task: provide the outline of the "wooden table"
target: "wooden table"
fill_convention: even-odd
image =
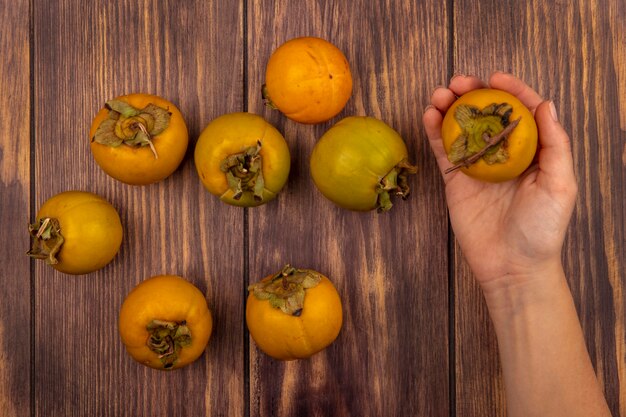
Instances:
[[[2,0],[0,7],[0,138],[2,291],[0,297],[0,410],[6,416],[504,416],[505,406],[495,336],[480,293],[449,228],[442,182],[423,132],[421,115],[433,89],[458,72],[486,77],[494,70],[511,71],[525,80],[543,96],[554,100],[562,122],[572,137],[580,193],[562,257],[593,360],[613,414],[626,417],[625,189],[626,185],[626,5],[623,0],[561,1],[296,1],[152,1]],[[411,179],[412,196],[385,214],[348,212],[335,207],[315,190],[308,172],[308,157],[317,138],[344,115],[371,115],[387,122],[402,134],[420,173]],[[279,269],[285,262],[322,271],[333,278],[344,301],[344,328],[334,345],[308,361],[277,363],[258,351],[245,329],[244,314],[247,284]],[[192,136],[188,154],[179,170],[161,184],[132,188],[107,177],[94,162],[87,143],[90,121],[106,99],[137,90],[162,95],[176,103],[185,116]],[[284,133],[292,152],[292,171],[287,187],[275,201],[253,210],[226,206],[202,188],[193,164],[193,146],[203,126],[219,115],[237,110],[259,113]],[[208,348],[199,361],[171,374],[142,367],[128,357],[118,336],[116,320],[124,296],[143,279],[163,272],[185,276],[205,293],[217,324]],[[89,276],[66,276],[24,256],[29,244],[26,225],[46,198],[71,188],[104,195],[119,210],[126,231],[121,251],[112,264]],[[298,124],[263,106],[260,91],[269,54],[284,41],[302,35],[320,36],[334,42],[347,56],[354,75],[354,93],[343,113],[328,123],[312,126]]]

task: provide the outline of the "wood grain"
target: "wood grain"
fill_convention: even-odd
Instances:
[[[288,184],[275,202],[250,211],[250,280],[255,281],[278,270],[285,263],[315,269],[328,275],[338,288],[344,302],[344,327],[333,345],[308,360],[286,363],[275,362],[258,350],[252,341],[250,351],[250,403],[252,416],[389,416],[412,415],[444,416],[449,414],[448,376],[447,222],[440,178],[421,132],[421,113],[434,86],[444,82],[447,68],[446,9],[442,2],[343,2],[253,1],[249,7],[249,65],[249,110],[264,116],[284,133],[292,152],[292,170]],[[356,213],[342,210],[323,198],[310,180],[308,159],[315,142],[333,123],[348,115],[367,115],[380,118],[399,131],[407,143],[412,160],[419,166],[419,174],[410,181],[414,192],[407,202],[398,202],[388,214]],[[299,125],[263,107],[260,92],[266,64],[272,51],[284,42],[298,36],[318,36],[331,41],[345,53],[350,63],[354,80],[353,96],[342,113],[329,122],[314,126]]]
[[[2,55],[0,62],[0,147],[0,228],[2,235],[0,246],[0,258],[2,262],[2,288],[0,295],[0,407],[3,417],[30,416],[31,406],[31,331],[32,327],[31,302],[31,279],[29,258],[25,254],[30,244],[27,228],[30,205],[30,162],[29,158],[30,128],[30,73],[29,36],[30,18],[28,1],[11,2],[11,8],[0,4],[0,48]]]
[[[614,416],[626,417],[626,248],[624,198],[626,176],[626,4],[620,0],[583,2],[409,1],[220,0],[216,2],[159,0],[106,2],[19,0],[0,4],[0,222],[6,242],[0,248],[4,264],[0,300],[0,414],[8,416],[363,416],[504,416],[506,407],[494,333],[480,293],[457,245],[446,246],[449,234],[441,179],[422,131],[421,114],[431,92],[454,72],[487,77],[494,70],[511,71],[555,103],[563,126],[571,134],[580,194],[562,255],[590,353]],[[310,181],[308,159],[315,142],[333,123],[348,115],[370,115],[384,120],[402,135],[420,172],[410,180],[414,194],[385,214],[344,212],[322,197]],[[244,329],[245,285],[281,268],[286,262],[319,270],[334,280],[344,302],[344,327],[335,344],[309,360],[286,363],[273,361],[258,350]],[[180,170],[162,183],[144,187],[129,187],[106,176],[94,162],[88,147],[88,129],[96,112],[107,98],[138,91],[160,94],[177,104],[187,119],[191,142]],[[261,114],[284,134],[292,152],[292,171],[286,189],[268,206],[245,210],[224,205],[202,188],[193,164],[193,146],[206,123],[224,113],[245,110]],[[163,272],[183,275],[205,292],[217,325],[207,351],[197,363],[173,373],[156,372],[137,364],[126,354],[117,333],[117,314],[126,294],[143,279]],[[126,232],[118,258],[99,272],[79,277],[65,276],[42,264],[31,264],[23,253],[29,245],[24,226],[48,197],[69,189],[82,189],[103,195],[119,210]],[[353,69],[354,93],[342,115],[317,126],[300,125],[263,106],[260,93],[268,56],[285,40],[304,35],[324,37],[343,49]]]
[[[64,276],[41,264],[36,267],[35,390],[37,415],[150,416],[243,415],[243,273],[242,212],[221,203],[202,188],[193,163],[193,145],[202,128],[216,115],[243,108],[243,70],[242,5],[234,2],[110,1],[81,2],[69,0],[56,2],[34,1],[35,45],[36,200],[37,206],[54,194],[70,189],[93,191],[107,198],[119,211],[126,231],[122,248],[114,262],[98,272],[80,277]],[[161,183],[143,187],[128,186],[111,179],[100,170],[90,154],[88,132],[93,117],[106,99],[132,92],[148,92],[166,97],[179,106],[188,124],[191,141],[187,155],[178,171]],[[117,316],[125,295],[142,280],[164,272],[183,275],[205,293],[216,324],[210,345],[199,361],[179,371],[168,373],[151,370],[133,362],[124,350],[117,333]]]
[[[626,416],[626,358],[624,286],[626,282],[623,194],[626,164],[623,159],[625,133],[620,126],[620,109],[624,109],[623,80],[623,55],[624,9],[623,2],[580,2],[576,5],[566,2],[476,2],[459,0],[454,3],[455,73],[474,74],[486,79],[493,70],[503,70],[518,75],[545,97],[554,100],[561,121],[571,136],[580,191],[576,209],[564,249],[564,265],[583,326],[588,348],[614,415]],[[457,416],[505,415],[503,389],[496,354],[495,337],[480,295],[461,257],[455,256],[456,288]]]

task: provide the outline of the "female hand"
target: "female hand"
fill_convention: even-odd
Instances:
[[[534,114],[538,129],[539,142],[537,162],[518,178],[504,183],[489,183],[476,180],[457,170],[448,174],[442,173],[452,165],[446,156],[441,137],[442,117],[458,96],[474,89],[487,87],[481,80],[471,76],[456,76],[451,80],[448,88],[437,88],[431,98],[431,102],[423,116],[425,130],[445,182],[447,201],[453,229],[464,256],[484,291],[489,292],[524,283],[534,277],[545,275],[537,272],[561,270],[561,251],[565,234],[574,206],[577,189],[570,146],[569,137],[558,121],[553,103],[544,100],[526,84],[512,75],[496,72],[490,78],[488,87],[507,91],[515,96]]]

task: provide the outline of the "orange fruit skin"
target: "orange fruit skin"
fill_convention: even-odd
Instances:
[[[146,326],[154,319],[176,322],[185,322],[190,331],[192,340],[190,345],[183,347],[177,360],[170,369],[175,369],[183,367],[198,359],[205,349],[211,336],[213,325],[212,316],[204,296],[200,290],[190,282],[179,276],[173,275],[158,275],[145,280],[136,286],[127,296],[120,311],[118,326],[119,333],[127,351],[133,359],[144,365],[155,369],[164,370],[160,357],[145,344],[149,336]]]
[[[276,128],[259,116],[252,113],[236,112],[222,115],[210,122],[200,135],[196,144],[194,152],[194,161],[199,178],[206,189],[226,203],[237,206],[250,207],[264,204],[274,199],[287,182],[290,169],[290,153],[287,143],[282,135]],[[255,146],[259,140],[262,144],[260,154],[262,158],[262,172],[265,183],[263,201],[259,202],[254,200],[251,192],[244,192],[243,196],[237,200],[233,199],[234,193],[228,183],[226,175],[221,169],[222,162],[230,155],[240,153],[247,148]]]
[[[352,93],[352,87],[353,83],[349,64],[344,54],[334,45],[323,39],[312,37],[301,37],[288,41],[275,50],[271,56],[267,65],[265,87],[269,100],[288,118],[300,123],[313,124],[327,121],[339,113],[344,108]]]
[[[531,164],[536,152],[538,140],[537,126],[533,114],[514,96],[504,91],[495,89],[477,89],[469,92],[458,98],[447,111],[443,121],[441,132],[445,151],[449,154],[453,143],[463,131],[454,116],[456,108],[462,104],[475,106],[482,109],[494,103],[509,103],[514,108],[509,120],[515,120],[521,117],[520,123],[513,130],[507,138],[509,159],[502,163],[488,164],[482,158],[470,166],[459,168],[468,176],[487,182],[504,182],[515,178],[522,174]]]
[[[59,223],[64,242],[57,256],[59,263],[50,265],[57,270],[66,274],[79,275],[90,273],[102,268],[114,259],[120,248],[123,237],[123,229],[119,215],[115,208],[103,198],[95,194],[82,191],[66,191],[53,196],[42,205],[36,216],[38,221],[48,217],[57,219]]]
[[[341,299],[335,287],[327,277],[323,276],[319,284],[313,288],[307,289],[301,315],[295,316],[286,314],[279,309],[272,307],[268,300],[259,300],[251,292],[247,298],[246,314],[246,321],[251,336],[259,348],[268,355],[279,360],[292,360],[308,358],[326,348],[337,338],[343,323]],[[273,278],[269,276],[265,280]]]
[[[123,145],[113,147],[91,141],[102,121],[108,118],[109,111],[105,108],[101,109],[94,118],[89,134],[91,151],[98,165],[110,176],[122,182],[132,185],[146,185],[162,181],[173,173],[183,160],[188,144],[188,130],[182,115],[178,108],[172,103],[162,97],[140,93],[136,93],[115,98],[118,100],[126,102],[136,108],[141,109],[151,103],[166,109],[171,113],[170,124],[164,131],[154,137],[152,141],[157,152],[158,158],[156,158],[148,146],[138,147]]]

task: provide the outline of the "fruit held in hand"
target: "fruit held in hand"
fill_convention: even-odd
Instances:
[[[122,241],[123,231],[119,215],[113,206],[106,200],[95,194],[79,191],[67,191],[54,196],[44,203],[37,214],[35,223],[29,225],[29,230],[33,240],[33,245],[28,255],[34,258],[43,260],[59,271],[69,274],[85,274],[98,270],[113,260],[119,249]]]
[[[352,93],[352,78],[348,62],[344,54],[334,45],[323,39],[312,37],[300,37],[288,41],[275,50],[269,60],[266,70],[266,81],[263,87],[263,96],[269,106],[277,109],[291,119],[297,122],[311,124],[323,122],[335,116],[344,108]]]
[[[146,185],[160,181],[171,175],[177,168],[183,159],[188,145],[188,131],[182,115],[174,104],[158,96],[137,93],[119,97],[107,102],[94,118],[90,131],[91,150],[98,165],[110,176],[125,183],[133,185]]]
[[[305,269],[296,269],[288,265],[276,274],[265,278],[260,282],[249,286],[249,293],[246,310],[246,320],[250,334],[259,348],[268,355],[278,360],[291,360],[307,358],[329,346],[337,337],[342,326],[342,306],[339,294],[330,280],[316,271]]]
[[[310,160],[311,175],[316,186],[326,198],[343,208],[360,211],[368,211],[374,209],[385,212],[392,207],[391,196],[396,195],[406,199],[409,194],[408,175],[416,173],[416,168],[409,163],[406,145],[398,133],[382,121],[369,117],[347,117],[336,124],[324,134],[314,147]]]
[[[119,319],[119,332],[126,349],[133,359],[144,365],[161,370],[170,370],[180,368],[193,362],[204,352],[212,331],[212,317],[205,298],[201,291],[191,283],[181,277],[173,275],[158,275],[139,283],[128,295],[121,308]]]
[[[511,180],[522,174],[532,162],[537,148],[537,127],[532,113],[514,96],[504,91],[493,89],[479,89],[468,92],[456,100],[448,110],[443,120],[442,131],[443,144],[449,160],[455,165],[445,173],[459,169],[471,177],[488,182],[499,182]]]

